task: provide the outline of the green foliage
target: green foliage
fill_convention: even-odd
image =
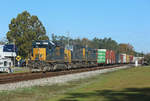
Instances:
[[[15,43],[18,49],[19,55],[20,55],[24,58],[28,57],[31,52],[32,48],[32,41],[38,40],[42,40],[49,39],[46,35],[46,31],[43,25],[40,20],[39,20],[37,16],[32,16],[26,11],[24,11],[15,18],[12,19],[10,24],[9,25],[9,31],[7,33],[7,38],[10,43],[14,42],[15,40]]]
[[[0,39],[0,45],[3,45],[8,43],[8,41],[6,37],[4,37]]]
[[[145,55],[144,60],[146,63],[150,65],[150,53]]]
[[[139,53],[135,52],[133,46],[129,44],[119,44],[119,49],[120,53],[124,53],[137,56],[138,55],[135,55]]]
[[[117,42],[116,41],[111,39],[112,38],[103,38],[105,39],[100,39],[100,44],[99,48],[105,49],[114,50],[116,52],[118,52],[119,47]]]
[[[78,48],[84,47],[88,48],[101,49],[108,49],[116,51],[114,52],[119,52],[119,47],[118,43],[114,40],[113,40],[110,38],[98,39],[100,38],[95,38],[92,40],[90,40],[86,38],[81,39],[79,38],[75,39],[69,38],[69,44],[77,47]],[[52,34],[52,41],[55,43],[61,43],[62,46],[66,46],[68,43],[68,38],[64,36],[59,36]]]

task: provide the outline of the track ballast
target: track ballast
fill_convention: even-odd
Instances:
[[[16,83],[17,82],[31,80],[44,78],[57,76],[71,74],[85,72],[89,71],[93,71],[102,69],[117,68],[117,67],[125,65],[126,64],[121,64],[119,65],[104,66],[96,67],[86,68],[74,69],[63,71],[47,72],[45,73],[41,72],[33,73],[27,72],[29,73],[24,73],[8,74],[4,74],[0,75],[0,84]]]

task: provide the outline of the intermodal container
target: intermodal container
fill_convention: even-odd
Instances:
[[[130,63],[133,63],[133,55],[130,55],[129,59],[130,57]]]
[[[114,63],[113,62],[113,52],[114,51],[110,50],[110,64]]]
[[[115,53],[112,49],[111,53],[112,57],[112,64],[115,64],[116,63],[115,54]]]
[[[106,51],[108,50],[104,49],[98,49],[97,52],[97,63],[100,64],[105,64],[106,62]]]
[[[130,63],[130,59],[129,55],[126,55],[126,63]]]
[[[126,54],[120,54],[121,59],[121,63],[127,63],[126,58]]]
[[[120,54],[116,54],[115,57],[116,64],[117,63],[121,63],[120,60]]]
[[[123,56],[124,55],[120,54],[120,63],[123,63]]]
[[[123,54],[123,63],[127,63],[126,59],[127,61],[126,57],[126,54]]]
[[[106,62],[104,63],[109,64],[111,63],[110,51],[108,50],[106,50]]]

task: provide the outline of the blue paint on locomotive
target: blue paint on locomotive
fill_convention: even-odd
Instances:
[[[43,40],[39,41],[34,41],[32,44],[32,51],[33,53],[33,48],[46,48],[46,53],[47,55],[53,53],[54,50],[56,46],[52,41],[46,40]]]

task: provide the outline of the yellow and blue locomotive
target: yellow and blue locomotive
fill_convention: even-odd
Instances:
[[[83,48],[78,48],[75,46],[74,45],[71,49],[56,45],[52,42],[48,40],[45,40],[41,41],[37,41],[33,42],[32,47],[32,55],[31,59],[28,64],[29,67],[33,70],[46,71],[63,70],[73,68],[79,68],[83,67],[96,66],[96,49],[92,49],[81,47]]]

